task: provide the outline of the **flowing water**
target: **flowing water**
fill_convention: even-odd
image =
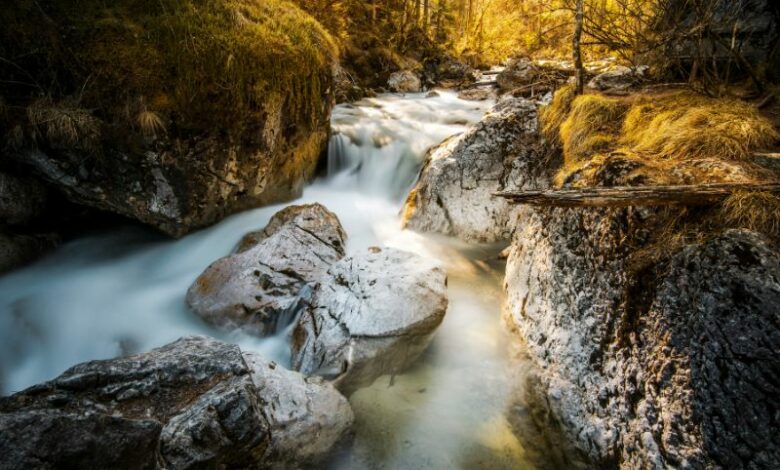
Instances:
[[[391,246],[439,259],[449,271],[449,310],[429,349],[411,371],[395,377],[382,377],[350,398],[356,417],[354,444],[328,464],[332,468],[444,469],[457,468],[532,468],[532,451],[523,445],[538,440],[526,430],[527,412],[523,404],[523,383],[530,364],[511,347],[501,322],[503,266],[497,257],[500,246],[471,246],[442,237],[421,235],[401,230],[398,216],[404,196],[414,182],[426,150],[478,120],[492,103],[461,101],[452,93],[442,91],[438,97],[426,98],[423,94],[387,95],[334,109],[327,175],[308,187],[297,203],[320,202],[338,215],[349,236],[347,252],[357,252],[373,245]],[[257,351],[283,364],[289,363],[288,330],[266,340],[214,330],[185,309],[184,296],[188,287],[213,260],[228,254],[244,233],[261,228],[283,204],[237,214],[209,228],[172,242],[140,227],[126,227],[72,241],[38,263],[0,278],[0,393],[7,394],[51,378],[78,362],[149,350],[185,335],[206,334],[239,344],[243,349]]]

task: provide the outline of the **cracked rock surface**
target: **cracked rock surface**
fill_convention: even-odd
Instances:
[[[303,285],[320,277],[335,262],[343,257],[346,235],[337,217],[320,204],[290,206],[275,214],[263,230],[247,234],[240,242],[236,253],[215,261],[198,277],[188,291],[186,301],[192,310],[209,323],[222,327],[237,327],[254,334],[262,336],[273,334],[291,322],[298,306],[298,294]]]
[[[307,375],[312,374],[332,378],[335,385],[346,394],[371,383],[381,375],[399,373],[412,364],[427,347],[435,330],[443,320],[447,306],[445,272],[437,263],[410,253],[388,248],[372,248],[367,252],[346,258],[333,265],[326,276],[308,290],[306,304],[294,329],[292,349],[293,368]]]
[[[315,379],[307,379],[250,353],[242,353],[237,346],[202,337],[188,337],[146,353],[117,359],[87,362],[73,367],[55,379],[0,400],[0,452],[3,469],[44,468],[140,468],[277,468],[294,467],[320,458],[347,433],[354,419],[348,403],[333,387]]]
[[[543,154],[538,133],[538,115],[536,103],[527,99],[504,96],[482,120],[464,133],[449,139],[429,152],[417,184],[407,197],[404,226],[420,232],[434,232],[457,237],[467,241],[491,242],[511,239],[512,228],[510,223],[514,210],[505,200],[491,196],[495,191],[536,188],[538,184],[536,173]]]
[[[637,271],[630,263],[639,252],[625,239],[633,229],[645,227],[654,212],[645,209],[587,210],[554,209],[527,213],[514,239],[506,276],[510,319],[526,342],[533,360],[541,367],[539,377],[553,416],[570,440],[588,460],[606,468],[773,468],[780,459],[777,399],[780,390],[780,252],[764,236],[745,230],[730,230],[700,243],[693,243]]]

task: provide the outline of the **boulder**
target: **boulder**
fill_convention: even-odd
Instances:
[[[60,240],[59,236],[53,233],[33,234],[6,232],[0,231],[0,273],[12,270],[33,261],[52,249],[57,246]]]
[[[422,76],[425,87],[439,86],[446,88],[458,88],[472,84],[476,81],[477,75],[473,68],[463,62],[449,56],[444,55],[426,59],[423,65]]]
[[[410,93],[422,91],[420,78],[414,72],[407,70],[392,73],[388,79],[387,85],[390,91],[400,93]]]
[[[293,331],[292,354],[293,368],[307,375],[314,374],[329,378],[345,395],[370,384],[381,375],[399,373],[411,365],[427,347],[436,329],[443,319],[447,307],[446,288],[446,274],[437,263],[413,254],[389,248],[380,249],[375,247],[364,253],[346,258],[333,265],[326,276],[308,290],[306,304]]]
[[[451,138],[429,151],[416,185],[409,194],[404,211],[404,226],[422,232],[433,232],[455,236],[468,241],[491,242],[510,238],[513,208],[503,199],[492,197],[492,193],[501,190],[533,188],[538,184],[536,174],[540,170],[543,151],[538,132],[538,111],[535,102],[521,98],[503,97],[481,121],[462,134]]]
[[[597,75],[590,80],[587,85],[590,88],[601,91],[610,90],[626,90],[639,84],[645,79],[648,70],[648,66],[642,66],[630,67],[619,65],[611,66],[608,70]]]
[[[59,241],[59,236],[50,232],[49,221],[51,217],[47,214],[48,192],[45,186],[40,182],[32,178],[15,176],[4,172],[0,172],[0,273],[16,268],[36,259],[56,246]]]
[[[780,446],[774,437],[780,432],[774,407],[780,373],[780,309],[780,254],[763,236],[746,230],[731,230],[698,243],[691,243],[675,251],[673,245],[645,246],[643,241],[652,230],[657,208],[576,210],[560,209],[529,211],[518,226],[507,266],[506,282],[509,322],[517,328],[539,369],[540,387],[547,399],[551,417],[585,458],[597,466],[631,468],[771,468],[780,458]]]
[[[528,85],[536,81],[539,73],[539,68],[529,59],[524,57],[520,58],[511,59],[506,66],[496,77],[496,82],[500,90],[504,91],[508,91],[521,86]]]
[[[0,55],[13,61],[17,67],[3,69],[0,94],[10,99],[2,124],[13,136],[3,150],[20,165],[63,192],[72,202],[136,219],[173,236],[180,236],[246,209],[297,197],[314,173],[319,156],[327,145],[334,87],[332,71],[336,50],[325,28],[293,4],[283,0],[237,5],[226,0],[205,3],[187,0],[141,8],[132,0],[117,0],[109,5],[97,0],[85,0],[77,10],[66,0],[55,0],[40,9],[17,3],[0,12]],[[181,47],[182,37],[189,37],[199,47]],[[44,84],[44,91],[19,84],[31,82]],[[118,18],[133,28],[117,26]]]
[[[17,177],[0,171],[0,224],[14,226],[26,224],[36,218],[41,216],[45,208],[47,192],[42,183],[30,178]]]
[[[148,469],[171,468],[274,468],[302,465],[320,457],[348,431],[353,419],[348,403],[332,386],[283,369],[252,354],[242,354],[237,346],[202,337],[189,337],[143,354],[117,359],[87,362],[73,367],[57,378],[0,400],[0,450],[3,455],[3,468],[131,468]],[[293,411],[286,401],[289,390],[301,407]]]
[[[302,286],[321,277],[332,264],[344,256],[346,236],[337,217],[320,204],[290,206],[275,214],[264,229],[245,235],[239,243],[236,253],[215,261],[197,278],[187,292],[186,301],[191,309],[209,323],[221,327],[240,328],[250,333],[262,336],[273,334],[290,323],[298,308],[298,293]]]

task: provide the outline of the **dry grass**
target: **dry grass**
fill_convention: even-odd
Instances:
[[[780,197],[768,192],[735,192],[720,205],[720,215],[726,225],[734,227],[745,228],[768,235],[776,239],[780,239]]]
[[[540,114],[544,133],[557,133],[557,141],[563,148],[564,162],[554,179],[556,186],[584,187],[596,185],[650,185],[728,182],[766,182],[779,180],[778,172],[751,161],[752,154],[772,147],[779,138],[774,127],[751,103],[727,99],[713,99],[688,92],[652,96],[608,97],[592,94],[572,97],[570,90],[563,90]],[[674,247],[699,240],[728,228],[747,228],[780,241],[780,196],[761,192],[734,193],[718,206],[695,208],[659,208],[654,218],[659,225],[654,228],[655,250],[665,254]]]
[[[571,109],[567,117],[560,127],[559,136],[563,146],[565,164],[585,160],[595,155],[604,153],[613,149],[620,136],[622,119],[628,109],[627,105],[623,102],[598,95],[583,95],[578,97],[572,102]]]
[[[598,168],[614,157],[637,162],[644,167],[646,184],[677,184],[697,182],[724,182],[735,176],[727,171],[740,161],[745,162],[756,151],[773,145],[778,137],[772,123],[760,115],[755,106],[741,101],[709,98],[689,93],[676,93],[664,95],[621,98],[590,94],[574,97],[571,87],[560,89],[552,103],[541,110],[541,121],[544,134],[557,134],[556,142],[563,147],[564,163],[555,178],[555,184],[561,185],[575,175],[579,186],[588,184]]]
[[[543,135],[548,139],[557,144],[560,144],[559,131],[561,126],[566,119],[571,109],[572,103],[576,97],[574,85],[565,85],[556,91],[550,104],[540,109],[540,122]]]
[[[165,133],[166,129],[162,119],[155,111],[144,110],[139,112],[136,119],[138,125],[145,137],[150,138],[156,138],[157,136]]]
[[[631,148],[636,152],[658,158],[681,159],[715,158],[724,159],[748,159],[755,150],[771,146],[778,137],[771,123],[760,115],[754,105],[742,101],[726,99],[711,99],[688,94],[678,94],[659,101],[634,104],[628,113],[623,124],[621,143]]]
[[[76,148],[93,151],[99,149],[100,131],[100,121],[93,116],[90,112],[79,107],[74,102],[67,100],[54,104],[50,98],[43,98],[36,101],[27,108],[27,116],[33,131],[33,138],[37,140],[43,138],[52,146],[56,148]]]

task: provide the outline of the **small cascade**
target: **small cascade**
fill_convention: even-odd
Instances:
[[[376,245],[398,248],[438,259],[447,268],[449,307],[428,351],[411,370],[394,377],[381,377],[371,386],[355,393],[350,401],[356,415],[354,444],[325,467],[337,469],[396,468],[533,468],[515,429],[533,427],[525,423],[529,415],[522,405],[524,373],[530,366],[525,359],[519,361],[508,354],[507,337],[500,322],[503,268],[494,247],[475,247],[441,237],[426,237],[400,228],[398,216],[405,193],[413,183],[428,149],[479,120],[492,103],[459,100],[454,93],[441,91],[433,98],[423,94],[385,95],[348,105],[339,105],[334,109],[326,177],[307,187],[297,204],[319,202],[337,214],[348,235],[347,252],[355,253]],[[245,233],[264,227],[271,217],[287,203],[238,213],[211,227],[177,240],[165,239],[143,227],[123,227],[67,243],[44,260],[0,278],[0,393],[7,394],[52,378],[77,363],[146,351],[188,335],[206,335],[237,343],[244,350],[253,351],[289,367],[289,328],[270,339],[213,329],[185,307],[184,296],[191,283],[212,262],[230,252]]]

